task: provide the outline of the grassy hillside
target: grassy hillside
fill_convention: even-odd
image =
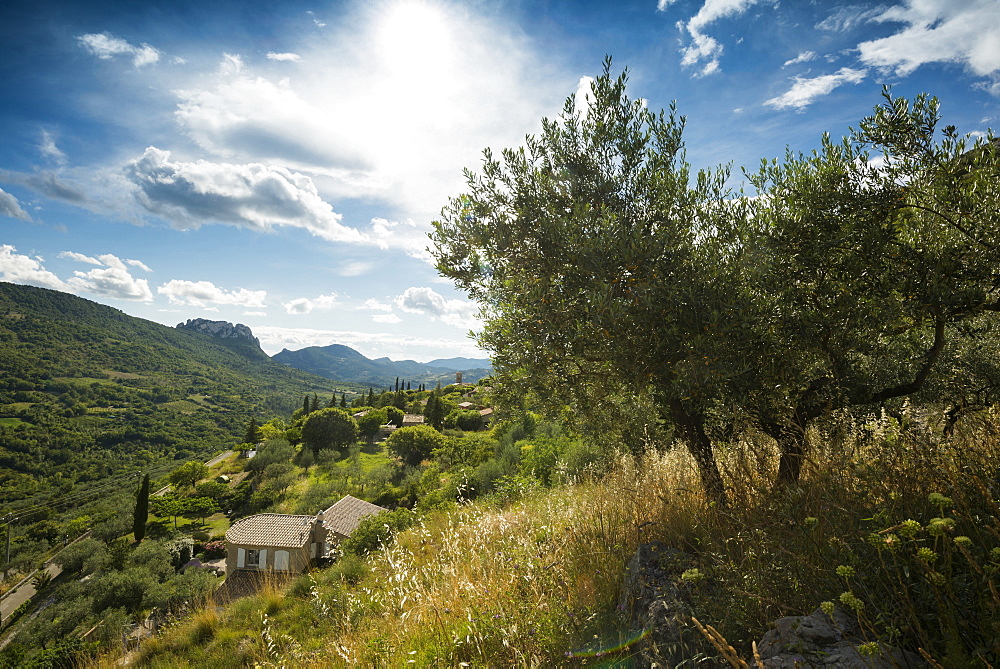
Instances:
[[[727,664],[694,625],[692,617],[714,627],[752,667],[753,647],[778,617],[809,613],[821,605],[854,610],[866,652],[879,653],[875,640],[925,654],[944,667],[995,666],[1000,656],[1000,523],[996,480],[1000,453],[995,416],[985,416],[947,441],[925,425],[886,418],[850,420],[810,436],[816,447],[801,485],[772,490],[777,451],[768,441],[736,443],[720,454],[733,505],[727,510],[705,503],[691,458],[677,449],[611,457],[602,475],[566,480],[547,489],[537,483],[423,514],[417,525],[363,560],[349,555],[339,563],[284,584],[275,581],[260,594],[219,610],[209,606],[143,645],[136,658],[139,666],[404,666],[630,666],[643,640],[618,603],[627,561],[639,544],[656,540],[686,552],[687,558],[665,571],[691,609],[677,620],[683,635],[666,651],[685,666]]]

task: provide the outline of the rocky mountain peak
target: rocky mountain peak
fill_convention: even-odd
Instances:
[[[224,321],[213,321],[201,318],[189,319],[184,323],[177,324],[176,328],[197,331],[217,338],[228,339],[240,339],[252,342],[259,348],[259,341],[248,326],[241,324],[234,324]]]

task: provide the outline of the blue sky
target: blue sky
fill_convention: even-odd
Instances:
[[[379,0],[260,2],[99,2],[7,0],[0,10],[0,280],[64,290],[167,325],[198,317],[248,324],[268,352],[341,342],[371,357],[423,359],[481,354],[466,334],[476,327],[476,308],[435,273],[426,251],[426,231],[448,198],[463,191],[462,168],[478,168],[483,148],[517,146],[599,70],[606,54],[631,71],[630,93],[661,109],[674,100],[688,121],[685,135],[689,162],[698,167],[725,163],[753,168],[763,159],[816,147],[824,130],[838,138],[879,103],[882,84],[907,97],[923,91],[940,97],[944,121],[977,136],[998,125],[1000,114],[1000,0],[890,0],[884,3],[772,0],[475,1]]]

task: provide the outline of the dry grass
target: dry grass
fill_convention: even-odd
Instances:
[[[692,586],[694,616],[743,658],[753,658],[753,645],[777,616],[809,613],[825,600],[837,601],[847,592],[860,603],[863,632],[872,639],[923,651],[944,666],[973,666],[999,657],[1000,522],[996,488],[1000,449],[994,416],[988,415],[948,442],[918,420],[902,428],[892,419],[838,420],[813,431],[811,456],[800,485],[772,490],[776,452],[766,439],[751,439],[718,450],[732,502],[727,511],[705,505],[692,464],[684,450],[648,451],[641,459],[619,454],[603,478],[530,493],[520,501],[505,505],[477,502],[428,516],[392,546],[369,557],[367,574],[354,586],[338,567],[313,573],[286,590],[279,586],[227,608],[219,621],[192,619],[150,645],[141,658],[152,667],[204,662],[226,667],[236,658],[266,666],[525,666],[581,665],[602,649],[620,659],[628,656],[627,641],[634,636],[614,609],[625,564],[640,543],[659,540],[689,552],[706,579]]]

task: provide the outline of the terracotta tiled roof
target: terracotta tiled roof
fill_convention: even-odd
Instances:
[[[312,525],[316,518],[312,516],[268,513],[249,516],[238,520],[226,532],[227,542],[236,544],[285,548],[300,548],[310,541],[312,533]]]
[[[357,527],[359,522],[363,517],[385,511],[384,508],[348,495],[343,498],[324,511],[320,515],[325,527],[329,530],[348,537]]]

